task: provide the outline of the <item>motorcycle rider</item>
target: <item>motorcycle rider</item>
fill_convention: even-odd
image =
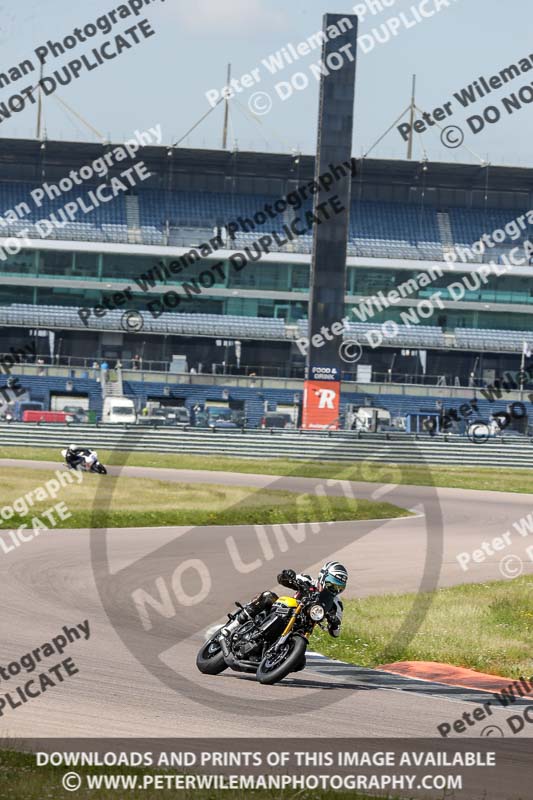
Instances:
[[[348,577],[347,569],[338,561],[328,561],[321,567],[316,584],[308,574],[296,574],[292,569],[284,570],[277,577],[278,583],[287,588],[299,590],[303,584],[306,589],[320,592],[326,590],[333,596],[333,607],[326,617],[329,635],[336,638],[340,635],[343,613],[343,603],[338,597],[346,588]]]
[[[277,575],[277,580],[280,585],[298,592],[304,589],[318,593],[325,590],[333,596],[333,606],[326,616],[329,634],[335,638],[340,635],[343,613],[343,605],[338,596],[346,588],[348,577],[347,569],[338,561],[328,561],[321,567],[316,583],[308,574],[297,574],[293,569],[284,569]],[[248,604],[243,608],[253,617],[265,610],[270,611],[273,604],[278,598],[274,592],[264,591],[258,595]]]
[[[81,463],[85,462],[89,470],[97,460],[97,454],[89,448],[80,447],[72,443],[67,449],[65,455],[65,459],[68,467],[75,470]]]

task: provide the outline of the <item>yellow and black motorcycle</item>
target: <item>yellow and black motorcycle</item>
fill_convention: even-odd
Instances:
[[[295,597],[285,596],[278,597],[274,592],[264,592],[245,607],[236,602],[238,610],[232,614],[228,614],[228,622],[223,626],[206,642],[197,655],[196,663],[199,670],[206,674],[219,674],[228,667],[239,672],[254,673],[261,684],[273,684],[285,678],[289,673],[298,671],[305,666],[305,655],[309,639],[316,625],[321,627],[334,603],[332,595],[327,591],[318,591],[313,587],[302,585]]]

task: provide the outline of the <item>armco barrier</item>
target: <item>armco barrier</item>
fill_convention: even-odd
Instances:
[[[533,468],[533,446],[528,439],[502,436],[482,444],[475,444],[462,437],[420,437],[404,434],[359,434],[350,432],[314,432],[254,430],[209,430],[203,429],[183,430],[179,429],[112,426],[12,424],[0,424],[0,446],[63,448],[72,442],[97,449],[241,457],[260,459],[277,458],[335,460],[344,462],[370,460],[385,462],[458,466],[514,467]],[[376,449],[377,441],[382,445]]]

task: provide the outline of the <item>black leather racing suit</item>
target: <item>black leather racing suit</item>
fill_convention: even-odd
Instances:
[[[318,588],[309,575],[303,574],[296,574],[293,569],[285,569],[277,577],[278,583],[283,586],[297,591],[304,586],[307,588],[315,588],[318,592]],[[333,606],[326,618],[328,627],[328,631],[331,636],[336,638],[340,635],[343,613],[343,605],[341,601],[337,596],[333,595]]]
[[[297,592],[305,588],[318,588],[309,575],[301,574],[297,574],[294,570],[286,569],[281,572],[277,577],[278,584]],[[246,611],[253,617],[263,611],[270,611],[274,602],[279,598],[274,592],[268,591],[263,591],[245,606]],[[333,637],[339,637],[342,622],[343,608],[342,602],[335,596],[333,596],[333,606],[330,612],[328,612],[326,619],[329,634]],[[304,669],[306,664],[305,654],[300,663],[296,666],[294,671],[298,671]]]
[[[83,462],[85,457],[90,454],[91,451],[87,448],[78,447],[74,449],[68,448],[66,454],[66,461],[69,467],[75,469],[79,464]]]

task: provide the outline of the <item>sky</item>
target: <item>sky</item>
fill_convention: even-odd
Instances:
[[[252,72],[252,84],[230,99],[229,148],[242,150],[315,153],[319,86],[309,67],[321,58],[317,49],[272,76],[264,62],[289,43],[296,47],[321,29],[324,12],[353,13],[355,0],[193,0],[154,0],[137,16],[119,20],[108,35],[100,34],[56,58],[49,56],[44,68],[46,76],[109,39],[114,52],[116,36],[145,18],[155,33],[146,39],[136,30],[141,41],[91,72],[85,70],[67,86],[61,86],[44,101],[45,128],[48,139],[97,141],[98,136],[116,142],[132,137],[133,132],[161,125],[164,144],[174,144],[207,113],[202,123],[182,141],[182,147],[221,148],[224,104],[212,109],[206,94],[224,87],[228,61],[236,78]],[[417,107],[426,112],[449,104],[445,119],[415,137],[414,158],[440,161],[531,166],[533,120],[533,68],[464,109],[454,95],[480,77],[488,80],[513,63],[533,64],[533,45],[530,34],[533,11],[530,0],[514,0],[506,4],[491,0],[368,0],[361,2],[353,154],[387,158],[406,158],[406,144],[395,127],[374,149],[370,149],[409,105],[412,75],[417,74]],[[0,74],[30,58],[37,71],[0,89],[0,107],[23,88],[38,81],[36,49],[46,46],[48,40],[58,41],[122,5],[118,0],[93,0],[79,5],[66,0],[0,0]],[[28,102],[25,109],[0,123],[0,137],[34,138],[36,134],[36,107]],[[518,109],[511,109],[504,99],[522,90]],[[93,127],[93,131],[64,109],[62,100]],[[487,113],[500,119],[479,125],[487,105],[494,109]],[[304,88],[291,90],[291,81]],[[466,122],[475,114],[478,121]]]

